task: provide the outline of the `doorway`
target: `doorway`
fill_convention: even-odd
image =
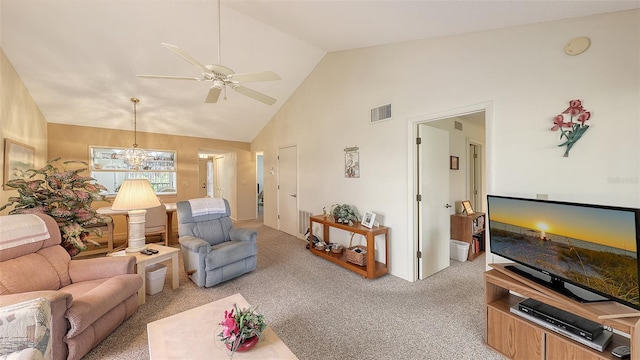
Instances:
[[[412,118],[410,136],[410,143],[413,149],[408,161],[412,162],[409,172],[414,182],[414,186],[409,196],[413,199],[411,207],[413,221],[410,225],[414,238],[414,280],[423,279],[440,269],[449,265],[450,215],[460,211],[460,201],[475,198],[476,204],[474,209],[483,209],[489,181],[486,177],[487,156],[486,147],[489,131],[487,130],[492,112],[492,103],[485,103],[437,114]],[[431,153],[436,154],[442,153],[442,149],[438,150],[434,142],[422,140],[420,146],[416,146],[417,139],[427,127],[436,127],[448,131],[450,141],[449,152],[445,155],[435,155],[446,159],[449,176],[449,190],[443,200],[436,197],[443,192],[442,186],[430,184],[427,177],[438,171],[434,166],[442,167],[426,160]],[[449,169],[450,156],[455,156],[459,165],[458,170]],[[472,143],[477,157],[472,165],[470,157]],[[476,194],[471,191],[471,175],[469,174],[473,169],[474,183]],[[443,219],[441,212],[445,213],[446,220]],[[432,264],[434,256],[436,264]]]

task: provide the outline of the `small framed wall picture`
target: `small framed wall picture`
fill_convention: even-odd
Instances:
[[[457,156],[450,156],[450,169],[453,170],[459,170],[459,157]]]
[[[368,228],[372,228],[373,226],[376,215],[377,214],[367,211],[362,218],[362,220],[361,224],[366,227]]]
[[[470,215],[474,214],[470,201],[466,200],[461,202],[463,203],[462,204],[464,212],[466,215]]]

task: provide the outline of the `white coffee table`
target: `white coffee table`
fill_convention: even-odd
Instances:
[[[128,253],[123,250],[109,254],[108,256],[136,256],[136,272],[142,277],[143,283],[142,287],[138,292],[139,302],[140,306],[146,302],[146,267],[155,264],[165,261],[170,260],[172,268],[172,289],[175,289],[179,287],[179,271],[178,273],[179,263],[178,254],[180,250],[177,248],[169,247],[156,244],[147,244],[147,248],[158,250],[158,254],[146,255],[139,253]]]
[[[218,324],[223,320],[225,310],[231,310],[236,303],[239,308],[246,308],[250,306],[240,293],[147,324],[148,339],[150,359],[154,360],[173,359],[229,359],[230,352],[218,336],[223,327]],[[268,325],[260,341],[253,348],[246,352],[237,352],[233,355],[233,359],[256,359],[265,360],[298,359]]]

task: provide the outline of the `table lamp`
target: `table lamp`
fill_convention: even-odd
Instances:
[[[128,179],[123,182],[111,208],[117,211],[128,211],[128,224],[129,228],[128,247],[124,250],[127,252],[139,252],[146,249],[145,236],[145,231],[146,209],[158,206],[161,204],[159,200],[147,179]]]

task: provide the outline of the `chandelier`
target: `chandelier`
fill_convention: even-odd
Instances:
[[[119,158],[124,159],[125,164],[132,170],[139,171],[141,167],[145,168],[144,167],[146,163],[154,158],[150,153],[143,149],[138,147],[137,140],[137,110],[136,106],[140,99],[132,97],[130,100],[133,104],[134,110],[134,142],[131,148],[128,148],[120,152],[118,155]]]

